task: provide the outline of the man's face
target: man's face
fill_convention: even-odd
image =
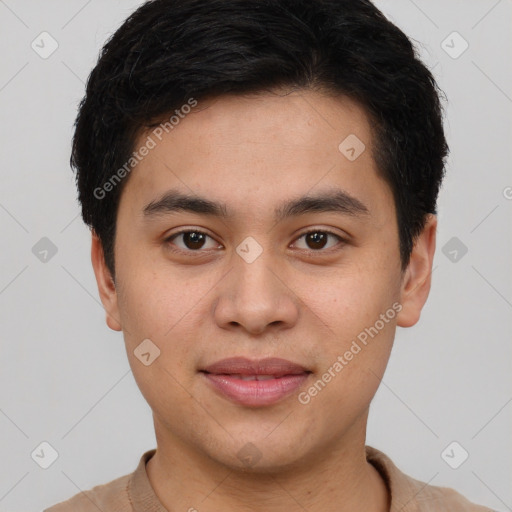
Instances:
[[[225,97],[200,104],[160,141],[150,131],[139,138],[135,149],[145,144],[149,134],[157,144],[132,172],[119,204],[115,247],[116,291],[108,309],[110,327],[123,330],[128,356],[138,386],[153,410],[158,441],[169,446],[179,445],[230,466],[243,466],[252,455],[254,467],[268,470],[304,462],[364,440],[368,408],[385,370],[395,333],[397,305],[401,299],[401,275],[396,213],[390,188],[378,175],[373,158],[370,126],[363,110],[351,101],[308,91],[281,96],[268,94],[251,97]],[[167,208],[157,203],[170,192],[200,198],[219,205],[218,211],[189,210],[190,203],[167,201]],[[253,381],[260,359],[279,358],[297,366],[273,364],[261,371],[269,376]],[[211,366],[227,358],[246,358],[250,363],[229,365]],[[139,345],[146,339],[142,361],[152,360],[157,346],[161,354],[149,365],[141,363]],[[316,198],[313,203],[302,202],[288,207],[302,198]]]

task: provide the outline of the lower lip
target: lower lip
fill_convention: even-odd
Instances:
[[[298,389],[307,379],[309,374],[305,373],[296,375],[289,375],[277,378],[259,381],[255,380],[248,381],[233,377],[229,375],[211,374],[202,372],[214,389],[232,401],[242,405],[255,407],[269,405],[276,403],[288,396]]]

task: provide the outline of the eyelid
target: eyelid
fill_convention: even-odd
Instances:
[[[173,239],[183,234],[190,233],[190,232],[199,233],[204,235],[214,240],[217,244],[222,245],[217,241],[215,237],[214,237],[202,228],[197,228],[193,227],[188,227],[180,230],[169,235],[164,238],[164,242],[170,245]],[[206,250],[207,251],[212,249],[204,249],[192,250],[188,249],[188,250],[178,247],[172,250],[175,250],[179,252],[196,253],[200,253]]]
[[[307,230],[297,235],[291,245],[292,245],[305,236],[311,233],[321,232],[334,237],[338,239],[338,243],[334,246],[326,249],[296,249],[308,253],[319,254],[332,252],[340,249],[340,247],[348,243],[348,236],[344,236],[330,229],[321,227],[309,227]],[[191,227],[184,228],[164,238],[164,242],[171,246],[171,243],[173,239],[183,234],[193,232],[202,234],[210,238],[222,246],[216,239],[216,238],[203,229],[191,226]],[[184,249],[175,246],[171,249],[177,252],[193,254],[199,255],[206,251],[210,251],[213,249],[199,249],[195,250],[189,249]]]
[[[334,246],[327,249],[299,249],[307,252],[320,254],[325,253],[339,249],[339,246],[348,243],[349,236],[344,236],[332,230],[327,228],[317,227],[313,227],[301,233],[294,239],[294,243],[298,240],[307,235],[311,233],[316,233],[318,232],[327,234],[336,237],[339,243]]]

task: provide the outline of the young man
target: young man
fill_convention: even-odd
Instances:
[[[368,409],[386,368],[397,326],[415,325],[429,293],[436,236],[436,201],[447,153],[437,87],[431,74],[416,57],[408,38],[366,0],[155,0],[140,7],[110,39],[90,77],[77,121],[72,155],[84,220],[92,229],[92,261],[109,328],[123,332],[132,372],[153,413],[158,448],[144,453],[135,472],[78,495],[48,511],[248,511],[285,512],[485,511],[453,490],[428,485],[403,474],[385,454],[365,444]]]

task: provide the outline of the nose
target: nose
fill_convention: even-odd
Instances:
[[[266,250],[252,262],[247,261],[235,254],[233,260],[234,266],[222,281],[218,288],[218,296],[215,302],[214,316],[218,326],[224,329],[233,330],[244,330],[251,335],[259,335],[269,330],[276,331],[291,328],[297,322],[299,315],[299,299],[285,280],[283,275],[272,260],[272,255]]]

